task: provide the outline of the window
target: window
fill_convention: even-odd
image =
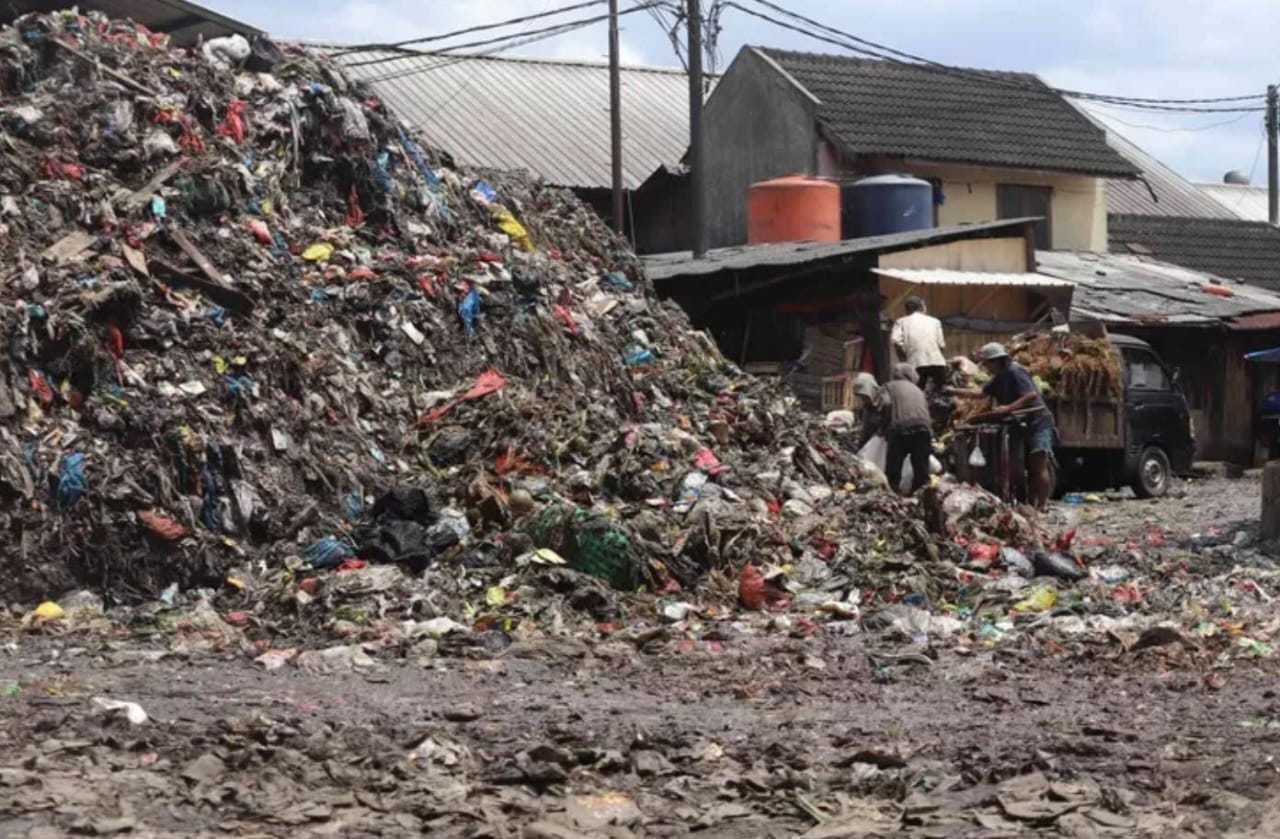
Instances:
[[[1051,203],[1052,189],[1047,187],[999,184],[997,188],[997,219],[1006,219],[1033,217],[1040,217],[1041,221],[1035,224],[1035,245],[1037,249],[1046,250],[1051,249]]]
[[[1154,356],[1147,352],[1138,350],[1128,350],[1124,353],[1126,364],[1129,388],[1144,390],[1167,391],[1172,390],[1168,375]]]

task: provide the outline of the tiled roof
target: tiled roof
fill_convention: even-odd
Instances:
[[[336,56],[352,78],[366,81],[399,117],[422,130],[430,142],[467,166],[507,170],[524,169],[559,187],[610,188],[611,158],[608,64],[505,57],[376,52],[362,52]],[[661,165],[679,163],[688,145],[688,76],[677,70],[622,67],[621,78],[624,187],[634,190]]]
[[[1033,74],[976,70],[943,70],[924,65],[756,48],[820,102],[819,117],[827,136],[847,154],[881,154],[928,160],[1117,176],[1134,175],[1136,168],[1107,145],[1104,133]]]
[[[1145,256],[1228,279],[1237,279],[1273,290],[1280,290],[1280,230],[1268,224],[1234,219],[1186,218],[1124,215],[1108,215],[1109,246],[1112,253],[1127,253]]]

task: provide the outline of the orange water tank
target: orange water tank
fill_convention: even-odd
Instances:
[[[841,237],[840,188],[835,182],[803,175],[790,175],[753,184],[748,190],[748,244],[773,242],[810,241],[839,241]]]

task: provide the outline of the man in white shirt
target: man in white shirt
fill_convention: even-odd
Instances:
[[[900,359],[916,369],[921,387],[931,393],[939,392],[947,383],[947,365],[944,354],[945,342],[941,321],[927,314],[924,302],[921,298],[912,295],[903,302],[908,314],[894,323],[891,334],[891,341]]]

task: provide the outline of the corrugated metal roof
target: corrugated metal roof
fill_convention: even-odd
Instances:
[[[1075,285],[1070,281],[1037,273],[1012,273],[980,272],[945,269],[901,269],[897,268],[883,269],[871,269],[876,274],[919,285],[949,285],[1046,288],[1064,287],[1069,288]]]
[[[128,18],[152,30],[169,34],[175,44],[186,45],[196,42],[201,37],[206,40],[235,33],[250,37],[262,33],[256,28],[185,0],[81,0],[77,4],[65,0],[8,0],[0,5],[0,21],[6,22],[29,12],[49,13],[76,5],[83,11],[96,10],[115,18]]]
[[[771,266],[796,266],[868,252],[880,251],[953,239],[963,239],[975,234],[1019,227],[1040,219],[1032,217],[927,229],[833,242],[792,242],[741,246],[711,250],[702,259],[695,259],[690,251],[641,256],[647,274],[652,280],[659,281],[673,278],[712,275],[721,272]]]
[[[1041,273],[1071,281],[1076,285],[1072,311],[1109,322],[1135,324],[1213,325],[1260,313],[1280,312],[1280,296],[1259,288],[1170,264],[1135,256],[1054,251],[1037,251],[1037,270]],[[1210,287],[1224,288],[1231,292],[1230,296],[1220,296],[1205,290]]]
[[[1218,183],[1205,183],[1197,185],[1200,190],[1230,213],[1248,221],[1269,222],[1268,191],[1267,187]]]
[[[422,131],[434,146],[448,152],[462,165],[507,170],[524,169],[560,187],[608,188],[612,186],[608,65],[601,63],[576,63],[538,59],[422,53],[364,52],[335,56],[352,78],[367,82],[398,116]],[[678,70],[623,67],[621,74],[624,186],[634,190],[661,165],[678,164],[687,149],[689,92],[686,74]]]
[[[1076,109],[1105,133],[1108,145],[1132,164],[1140,173],[1138,180],[1108,179],[1105,186],[1107,212],[1120,214],[1221,218],[1234,218],[1235,214],[1213,201],[1195,185],[1133,143],[1112,129],[1079,102],[1069,100]]]

